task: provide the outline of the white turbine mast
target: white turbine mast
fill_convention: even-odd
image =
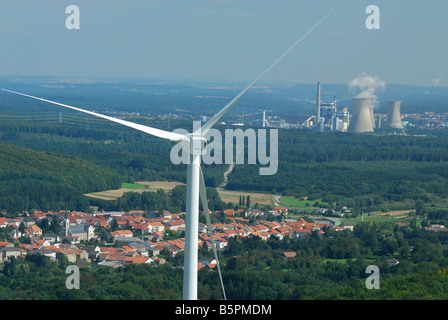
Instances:
[[[198,264],[198,236],[199,214],[199,200],[201,201],[205,214],[216,261],[223,292],[224,300],[226,297],[218,257],[211,227],[206,193],[206,189],[201,168],[201,156],[205,150],[206,142],[205,135],[222,116],[251,88],[269,71],[278,63],[295,47],[330,15],[335,10],[333,9],[310,29],[253,81],[223,108],[199,129],[189,134],[184,135],[147,126],[100,114],[46,99],[5,89],[1,90],[57,105],[111,121],[146,133],[161,138],[176,142],[189,144],[189,154],[190,160],[187,166],[187,187],[186,210],[185,246],[184,265],[183,300],[197,300]]]

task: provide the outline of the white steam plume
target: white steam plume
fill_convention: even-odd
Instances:
[[[371,76],[363,72],[354,79],[348,83],[349,89],[353,92],[357,90],[362,90],[355,98],[371,98],[371,107],[375,108],[378,103],[376,94],[377,90],[384,90],[386,85],[385,81],[382,80],[376,76]]]

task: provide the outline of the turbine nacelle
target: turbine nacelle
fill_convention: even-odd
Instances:
[[[204,155],[206,152],[207,141],[205,137],[193,134],[190,139],[190,146],[189,150],[191,155]]]
[[[202,155],[206,154],[207,139],[200,134],[194,133],[190,133],[192,134],[187,134],[184,139],[180,142],[185,150],[188,150],[189,154],[193,156]]]

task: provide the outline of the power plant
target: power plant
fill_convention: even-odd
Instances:
[[[347,132],[350,124],[350,114],[347,107],[343,107],[341,111],[336,111],[333,124],[333,130],[338,131]]]
[[[401,101],[399,100],[390,100],[392,101],[387,101],[388,107],[388,118],[387,123],[389,128],[398,129],[403,129],[403,125],[402,124],[400,111],[401,105]]]
[[[291,124],[281,119],[281,123],[272,116],[268,122],[266,111],[262,111],[262,117],[259,121],[263,127],[275,127],[282,128],[297,127],[321,132],[326,131],[335,131],[360,133],[385,132],[389,129],[400,130],[404,129],[400,114],[401,100],[393,100],[387,101],[388,112],[375,111],[378,104],[377,98],[371,90],[365,90],[352,99],[353,106],[350,113],[349,108],[345,106],[340,106],[342,102],[337,103],[336,95],[331,102],[325,102],[326,98],[321,96],[322,91],[321,82],[317,82],[317,92],[314,112],[310,115],[306,115],[298,116],[297,124]],[[291,121],[294,117],[289,116]],[[344,104],[348,101],[343,100]]]
[[[375,114],[373,105],[376,101],[375,97],[369,98],[365,97],[361,98],[356,97],[352,98],[353,104],[352,114],[350,114],[347,107],[343,107],[338,110],[335,95],[333,102],[327,103],[322,102],[321,95],[321,83],[317,82],[317,99],[315,115],[308,118],[304,126],[306,128],[310,127],[311,120],[315,120],[311,127],[318,131],[331,130],[336,131],[364,133],[374,132],[377,129],[403,129],[400,112],[401,100],[395,100],[387,101],[388,108],[387,121],[383,123],[386,114]]]

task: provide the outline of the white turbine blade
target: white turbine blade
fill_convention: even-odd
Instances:
[[[146,133],[151,135],[170,140],[178,142],[187,138],[186,136],[172,132],[166,131],[143,125],[112,117],[100,114],[75,107],[60,103],[37,97],[26,94],[13,91],[5,89],[1,89],[1,90],[12,93],[35,99],[39,100],[71,109],[101,118],[135,129]]]
[[[220,280],[224,298],[225,301],[226,299],[226,295],[224,286],[221,273],[219,261],[217,253],[216,245],[214,241],[212,228],[211,224],[207,198],[206,193],[206,188],[204,179],[201,167],[199,171],[200,171],[199,187],[200,198],[206,218],[207,226],[211,240],[215,258],[217,262],[217,267]]]
[[[332,9],[332,10],[310,29],[299,39],[286,51],[271,65],[264,71],[253,81],[232,100],[214,116],[199,129],[194,133],[205,135],[208,131],[238,100],[250,89],[268,72],[288,54],[292,50],[313,31],[317,27],[336,9]]]

